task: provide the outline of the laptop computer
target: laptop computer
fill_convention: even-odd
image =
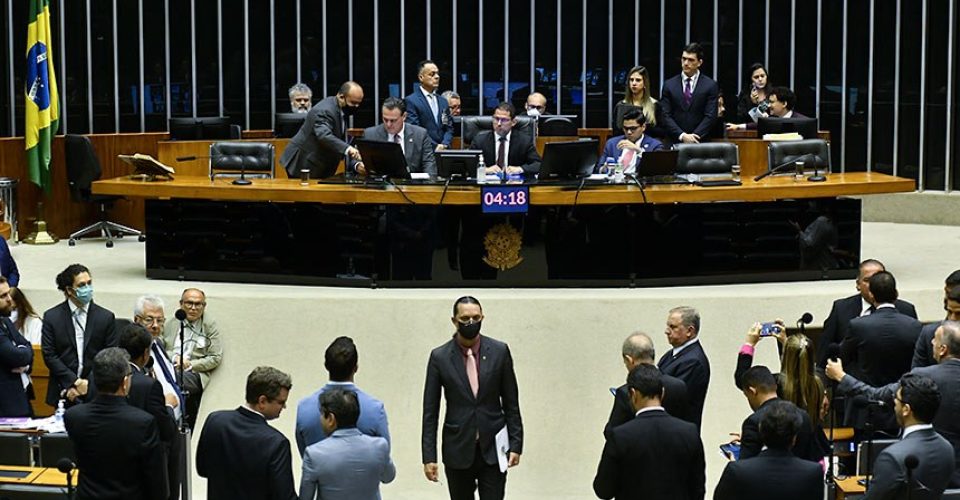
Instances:
[[[689,180],[675,175],[678,156],[678,150],[663,150],[643,153],[636,173],[637,177],[647,184],[688,184]]]
[[[368,176],[373,176],[404,179],[410,179],[406,161],[401,145],[392,142],[357,139],[354,143],[361,155]]]

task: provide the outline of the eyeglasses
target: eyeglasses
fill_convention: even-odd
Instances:
[[[513,119],[511,118],[493,117],[493,121],[496,123],[500,123],[502,124],[510,122]]]
[[[205,302],[199,301],[181,301],[180,304],[184,307],[193,309],[197,309],[201,308],[205,306]]]
[[[161,317],[141,316],[139,318],[141,323],[145,325],[150,325],[157,324],[162,326],[165,322],[165,318]]]
[[[622,128],[624,132],[629,133],[633,132],[639,129],[641,127],[639,126],[631,126],[633,127],[627,126],[623,126]]]

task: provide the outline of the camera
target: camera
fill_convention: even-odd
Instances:
[[[779,335],[782,331],[781,326],[773,322],[767,322],[762,324],[760,332],[760,337]]]

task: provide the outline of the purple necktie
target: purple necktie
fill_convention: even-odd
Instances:
[[[690,105],[692,98],[692,91],[691,86],[692,82],[692,78],[687,77],[684,89],[684,103],[687,107]]]

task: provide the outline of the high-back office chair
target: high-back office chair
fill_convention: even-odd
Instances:
[[[768,147],[768,170],[787,163],[798,161],[805,161],[805,170],[812,170],[814,160],[818,170],[823,173],[828,173],[830,169],[830,147],[828,142],[822,139],[807,139],[795,141],[770,141]],[[794,172],[789,168],[786,172]]]
[[[697,144],[678,144],[677,174],[715,174],[730,173],[733,165],[739,164],[739,153],[737,144],[721,142],[710,142]]]
[[[541,136],[551,136],[574,137],[578,137],[578,129],[577,125],[570,117],[564,116],[543,116],[540,121],[538,133]]]
[[[493,130],[493,125],[492,116],[465,116],[461,117],[462,137],[462,148],[468,149],[478,133],[483,130]],[[532,138],[534,135],[535,120],[529,116],[523,115],[516,116],[517,122],[512,129],[514,133],[524,134]]]
[[[242,172],[245,176],[257,178],[275,178],[275,149],[273,143],[247,142],[217,142],[211,144],[209,151],[210,160],[209,173],[211,180],[218,176],[238,177]]]
[[[76,463],[76,455],[75,450],[66,433],[43,434],[39,439],[39,446],[40,456],[38,465],[42,467],[57,467],[58,461],[63,458],[67,458]]]
[[[125,235],[138,236],[140,242],[145,241],[145,236],[139,231],[123,225],[107,220],[107,212],[115,202],[124,197],[109,195],[96,195],[91,193],[91,187],[93,182],[100,179],[102,171],[101,166],[89,138],[81,135],[65,135],[66,166],[69,189],[73,201],[83,203],[93,203],[98,206],[99,214],[99,221],[83,228],[71,234],[68,242],[70,246],[74,246],[76,240],[89,235],[104,235],[106,239],[106,247],[112,248],[114,236],[119,238]]]
[[[26,434],[14,432],[0,432],[0,464],[7,465],[28,466],[32,465],[32,460],[30,436]]]

